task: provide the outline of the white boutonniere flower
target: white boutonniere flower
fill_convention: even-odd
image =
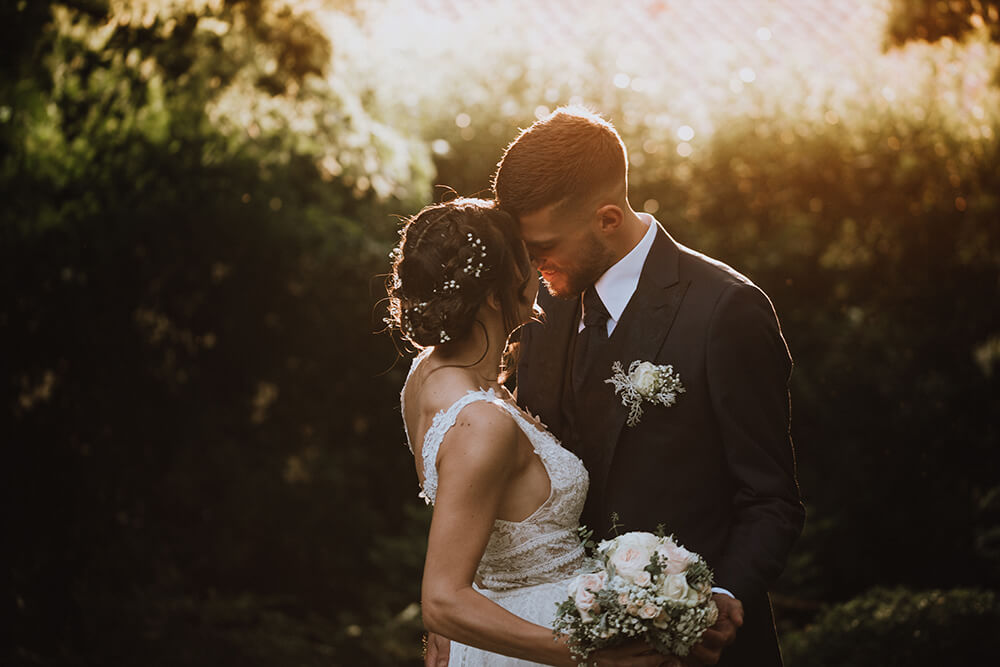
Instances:
[[[674,371],[672,365],[657,365],[650,362],[637,360],[631,363],[626,374],[621,363],[617,361],[612,364],[613,376],[604,382],[614,385],[615,393],[621,395],[623,405],[629,408],[628,426],[635,426],[642,417],[642,401],[667,407],[675,405],[678,394],[685,392],[678,373]]]

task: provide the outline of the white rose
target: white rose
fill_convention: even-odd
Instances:
[[[690,587],[687,582],[686,576],[682,574],[667,574],[662,580],[660,586],[660,594],[675,602],[683,602],[687,600],[691,591]]]
[[[629,378],[632,384],[639,393],[644,396],[650,396],[654,394],[659,382],[659,374],[658,367],[650,362],[642,362],[629,374]]]
[[[652,533],[639,531],[632,531],[617,537],[608,543],[613,547],[630,546],[637,546],[650,551],[654,549],[660,544],[661,538]]]
[[[630,547],[636,548],[643,552],[650,553],[659,546],[660,540],[655,534],[645,532],[633,531],[617,537],[613,540],[602,542],[599,548],[604,553],[610,558],[617,551],[623,548]]]

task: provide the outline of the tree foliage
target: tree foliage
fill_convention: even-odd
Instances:
[[[180,664],[269,664],[295,657],[304,664],[360,661],[373,629],[390,622],[415,599],[423,521],[369,480],[393,470],[410,472],[401,456],[387,462],[375,451],[399,442],[392,404],[399,377],[378,375],[392,362],[392,346],[372,337],[370,279],[382,269],[396,213],[428,198],[430,164],[423,143],[384,124],[351,81],[339,78],[337,53],[309,16],[280,1],[18,3],[13,24],[27,34],[4,66],[0,179],[9,198],[0,215],[3,272],[0,329],[11,356],[2,384],[9,507],[20,507],[4,540],[16,546],[12,561],[14,659],[25,662],[80,661]],[[366,572],[382,559],[406,571],[383,576],[373,595]],[[412,551],[400,553],[392,527],[406,522]],[[382,350],[369,364],[357,364],[360,349]],[[376,661],[396,662],[382,640]],[[349,628],[365,626],[361,639]]]
[[[887,30],[887,39],[891,44],[901,45],[911,40],[937,41],[946,37],[961,39],[974,30],[986,27],[993,42],[1000,42],[1000,3],[995,0],[893,0]]]

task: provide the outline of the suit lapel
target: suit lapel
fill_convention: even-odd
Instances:
[[[638,286],[615,329],[609,347],[608,358],[600,360],[602,365],[607,367],[607,374],[601,381],[610,376],[613,361],[620,361],[625,372],[633,361],[655,361],[673,323],[689,282],[679,280],[678,272],[679,250],[676,242],[660,227],[643,267]],[[594,402],[587,401],[588,414],[604,416],[599,420],[595,420],[595,442],[603,450],[598,463],[601,469],[595,477],[603,484],[606,480],[622,430],[626,422],[628,410],[614,394],[610,384],[603,384],[601,389],[595,385],[593,393]]]

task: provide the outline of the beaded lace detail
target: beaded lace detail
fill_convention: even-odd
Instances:
[[[506,412],[525,434],[546,469],[550,483],[550,495],[527,519],[516,522],[497,519],[477,572],[484,588],[496,591],[501,591],[562,580],[572,576],[583,563],[584,553],[576,530],[588,489],[589,477],[580,459],[560,445],[556,438],[537,422],[531,420],[517,407],[499,397],[493,389],[472,390],[435,416],[424,437],[421,454],[424,476],[422,497],[432,505],[436,496],[438,481],[436,462],[439,447],[448,430],[454,425],[461,410],[472,403],[480,401],[491,403]],[[410,373],[422,359],[424,354],[414,360]],[[407,431],[407,441],[412,452],[412,443]]]

